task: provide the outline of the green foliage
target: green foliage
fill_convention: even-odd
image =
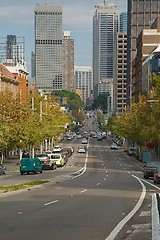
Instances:
[[[24,148],[28,145],[34,146],[38,146],[43,140],[56,136],[65,131],[65,125],[71,121],[71,117],[67,114],[62,111],[59,105],[56,101],[54,96],[41,97],[38,93],[33,99],[33,97],[27,102],[21,102],[19,96],[14,98],[11,92],[8,91],[0,93],[0,150],[2,151],[5,149],[12,149],[17,147]]]
[[[94,100],[92,105],[92,109],[94,110],[96,109],[100,109],[104,112],[102,113],[107,113],[108,104],[108,100],[109,94],[107,93],[105,94],[101,94],[95,99]]]

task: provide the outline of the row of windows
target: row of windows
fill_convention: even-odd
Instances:
[[[62,15],[62,12],[51,12],[47,11],[49,12],[35,12],[35,15]]]
[[[36,44],[62,44],[62,40],[36,40]]]

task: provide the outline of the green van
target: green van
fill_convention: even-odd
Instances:
[[[34,174],[38,173],[38,172],[42,173],[42,166],[40,161],[39,158],[22,158],[20,164],[20,172],[22,176],[25,172],[26,173],[28,174],[32,172]]]

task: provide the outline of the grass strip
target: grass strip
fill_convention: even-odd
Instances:
[[[23,189],[34,186],[43,184],[49,182],[49,180],[36,180],[38,181],[34,181],[18,184],[6,186],[2,186],[0,187],[0,191],[2,191],[2,193],[6,193],[9,192]]]

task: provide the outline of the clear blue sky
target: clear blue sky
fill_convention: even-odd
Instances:
[[[30,72],[30,61],[31,51],[34,51],[34,7],[38,4],[42,5],[61,6],[63,7],[63,31],[71,31],[71,36],[75,41],[75,65],[80,66],[92,66],[92,19],[96,9],[95,6],[105,1],[101,0],[41,0],[37,1],[33,0],[0,0],[0,37],[5,37],[10,34],[25,38],[25,57],[27,64],[28,69]],[[106,0],[106,2],[115,4],[119,13],[127,11],[127,0]]]

